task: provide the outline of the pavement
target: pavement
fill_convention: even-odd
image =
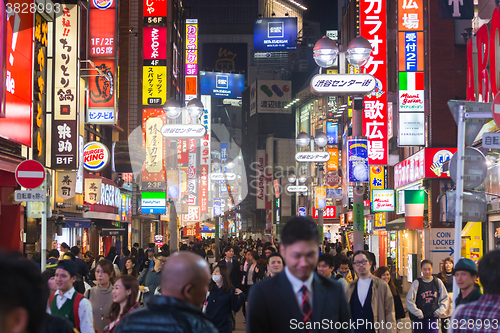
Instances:
[[[246,329],[244,321],[244,317],[241,309],[236,315],[236,329],[232,332],[242,333],[246,333]],[[402,325],[401,323],[402,328],[397,332],[402,333],[411,333],[411,325],[410,327],[411,322],[409,318],[408,313],[405,318],[402,321]],[[405,300],[405,296],[407,295],[402,295],[403,307],[404,305],[404,307],[406,311]]]

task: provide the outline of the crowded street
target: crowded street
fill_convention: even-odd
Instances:
[[[293,333],[351,332],[356,333],[487,333],[500,331],[500,1],[489,0],[0,0],[0,161],[0,333]]]

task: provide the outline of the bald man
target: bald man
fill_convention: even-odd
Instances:
[[[116,328],[114,333],[137,333],[164,332],[217,333],[218,331],[207,317],[200,311],[205,300],[211,275],[206,261],[195,253],[180,250],[169,257],[162,272],[161,281],[161,296],[152,296],[147,302],[145,307],[124,317]]]

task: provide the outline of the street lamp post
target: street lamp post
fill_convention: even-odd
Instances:
[[[163,106],[167,117],[173,121],[181,115],[183,111],[187,111],[193,121],[197,122],[203,113],[204,107],[201,101],[196,98],[190,100],[186,108],[182,108],[179,103],[179,102],[174,99],[168,100]],[[168,201],[169,203],[169,223],[170,243],[170,247],[171,251],[178,251],[178,229],[177,220],[178,218],[174,199]]]
[[[364,187],[364,183],[356,183],[353,193],[353,206],[354,232],[353,251],[363,250],[364,222],[363,203]],[[317,65],[323,68],[333,66],[339,53],[339,47],[336,42],[325,36],[316,43],[313,50],[313,55]],[[349,43],[345,53],[345,57],[350,64],[358,66],[362,66],[368,60],[372,50],[370,42],[363,37],[358,36]],[[352,127],[354,137],[362,137],[362,131],[363,127],[362,123],[363,101],[364,97],[359,97],[355,96],[354,101]],[[343,185],[348,187],[348,184]]]

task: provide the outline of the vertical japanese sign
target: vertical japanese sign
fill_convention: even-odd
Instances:
[[[78,94],[79,88],[78,67],[79,55],[78,28],[79,10],[77,5],[71,5],[61,4],[61,14],[56,16],[54,25],[55,35],[55,45],[54,102],[52,130],[52,168],[62,170],[77,169],[78,145],[77,141],[78,137],[77,116]]]
[[[360,14],[360,35],[370,41],[373,50],[367,63],[364,65],[366,73],[373,75],[377,80],[377,86],[373,92],[365,98],[364,103],[363,122],[364,126],[362,134],[368,138],[368,160],[369,164],[378,165],[386,165],[388,157],[387,120],[387,32],[386,1],[380,0],[361,0],[359,12]]]
[[[425,145],[425,128],[424,124],[425,98],[424,55],[424,25],[423,0],[398,0],[398,28],[399,86],[399,105],[400,119],[398,142],[398,146],[417,145]]]
[[[198,34],[198,19],[186,19],[186,48],[185,71],[185,88],[186,94],[185,98],[187,102],[188,101],[197,96],[197,56]]]
[[[200,140],[200,185],[199,204],[201,213],[208,213],[209,184],[209,174],[211,170],[211,149],[210,145],[211,141],[211,96],[201,96],[201,101],[204,106],[204,112],[201,120],[203,125],[206,129],[206,136]]]
[[[143,13],[144,17],[143,22],[144,26],[143,31],[143,105],[161,105],[165,103],[167,91],[167,83],[166,79],[167,73],[166,63],[167,45],[167,0],[144,0],[143,5]]]
[[[265,164],[265,159],[266,151],[262,149],[258,149],[256,153],[256,184],[256,209],[266,209],[266,185]]]
[[[338,148],[328,148],[327,151],[330,155],[330,158],[327,163],[327,171],[338,171]]]
[[[35,16],[34,53],[35,60],[33,66],[33,71],[34,77],[33,83],[34,87],[33,96],[33,158],[45,165],[46,126],[46,97],[47,59],[47,48],[48,42],[47,38],[48,30],[48,23],[40,14],[36,13]]]
[[[144,109],[143,112],[142,126],[143,132],[143,142],[146,153],[146,159],[142,171],[142,190],[162,189],[166,189],[165,172],[165,166],[163,158],[166,154],[166,146],[165,139],[161,134],[160,130],[166,121],[165,111],[162,109]]]
[[[116,124],[117,120],[116,113],[116,70],[117,66],[116,61],[116,31],[117,21],[116,4],[115,0],[90,0],[89,19],[89,38],[90,42],[89,55],[100,73],[94,70],[90,72],[95,76],[89,78],[89,106],[87,114],[87,123],[98,124]]]
[[[6,14],[6,7],[20,9],[33,4],[33,1],[9,0],[2,3],[0,18],[4,18],[0,23],[0,68],[0,77],[3,81],[0,87],[0,128],[0,135],[4,138],[31,147],[32,143],[32,72],[33,68],[32,49],[34,15],[28,11],[17,10],[17,12],[11,9],[10,14]]]

